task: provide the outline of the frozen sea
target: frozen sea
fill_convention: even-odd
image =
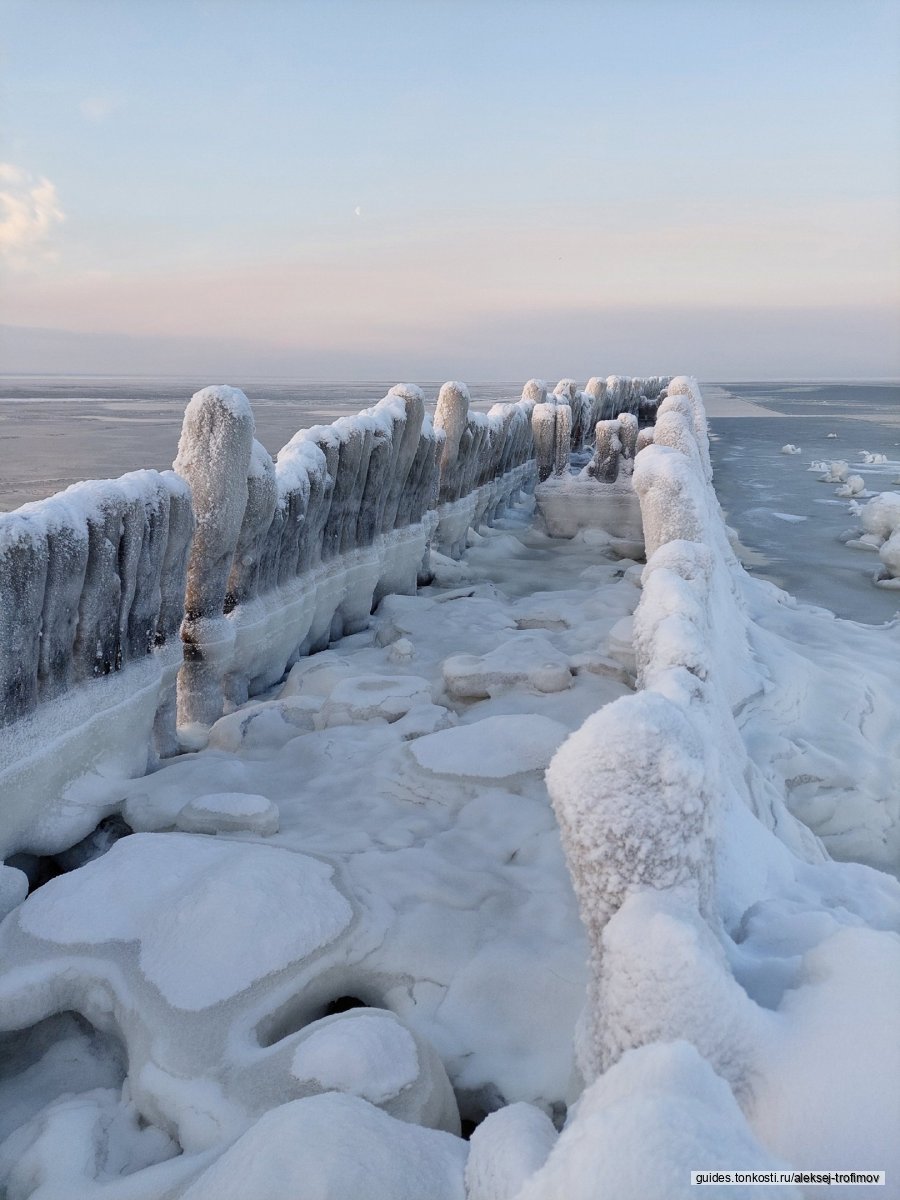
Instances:
[[[782,586],[802,601],[829,608],[840,616],[878,625],[892,618],[900,606],[897,592],[874,587],[875,555],[845,547],[839,536],[857,524],[847,505],[808,468],[812,460],[846,460],[873,493],[900,487],[900,383],[715,382],[702,385],[711,423],[717,492],[728,519],[741,537],[747,569]],[[211,381],[197,378],[24,377],[0,376],[0,512],[49,495],[81,479],[113,477],[140,468],[168,469],[175,455],[184,407],[192,393]],[[355,412],[381,398],[395,381],[330,382],[248,379],[235,381],[252,399],[259,438],[273,455],[300,428]],[[497,401],[518,399],[522,381],[469,384],[476,408],[486,408]],[[865,465],[862,452],[887,455],[886,465]],[[440,381],[422,384],[429,400],[436,399]],[[787,442],[801,448],[801,454],[785,455],[780,451]]]
[[[744,564],[751,573],[771,580],[803,601],[826,607],[842,617],[876,625],[892,619],[900,608],[900,593],[875,587],[871,580],[879,564],[875,554],[844,546],[840,534],[859,526],[847,500],[836,497],[836,486],[820,482],[821,471],[809,471],[811,461],[847,461],[851,473],[863,476],[869,493],[900,489],[900,384],[722,383],[702,385],[710,419],[716,492],[728,520],[749,552],[744,554]],[[885,464],[865,464],[864,453],[887,456]],[[782,454],[783,445],[800,447],[800,454]]]

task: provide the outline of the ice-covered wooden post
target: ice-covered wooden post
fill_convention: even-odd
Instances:
[[[595,453],[589,467],[589,473],[600,482],[613,483],[617,481],[619,470],[619,461],[622,448],[620,438],[621,428],[616,420],[598,421],[595,427]]]
[[[556,453],[556,405],[544,402],[534,404],[531,416],[539,482],[544,482],[553,473]]]
[[[607,392],[607,381],[598,377],[592,377],[587,383],[584,390],[585,395],[590,399],[592,406],[589,421],[589,429],[593,429],[602,416]]]
[[[229,576],[225,599],[225,611],[230,611],[237,605],[254,597],[258,592],[260,568],[265,538],[273,519],[278,499],[277,484],[274,464],[269,454],[258,441],[253,441],[247,481],[248,498]]]
[[[254,419],[248,398],[237,388],[212,386],[195,394],[187,407],[174,469],[191,484],[196,527],[188,565],[184,620],[181,633],[186,658],[179,674],[178,726],[209,726],[221,715],[223,700],[222,680],[234,634],[223,614],[226,589],[248,499],[247,479],[254,433]]]
[[[653,444],[655,440],[655,434],[653,426],[649,426],[639,430],[636,446],[636,455],[640,453],[646,447]]]
[[[572,412],[570,404],[563,402],[556,405],[555,422],[554,474],[558,476],[564,475],[568,469],[570,454],[572,431]]]
[[[37,704],[38,669],[41,647],[41,617],[48,567],[48,557],[46,533],[42,523],[13,513],[0,522],[0,723],[18,718]]]
[[[470,397],[466,385],[455,381],[443,383],[438,396],[434,418],[434,427],[443,431],[445,435],[439,462],[440,477],[439,490],[439,500],[443,502],[455,499],[454,484],[457,473],[457,462],[462,438],[467,426]]]
[[[638,418],[631,413],[621,413],[618,418],[620,429],[619,435],[622,448],[622,458],[630,467],[636,454],[636,448],[639,429]]]

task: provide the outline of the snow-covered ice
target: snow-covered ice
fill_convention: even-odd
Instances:
[[[31,895],[16,861],[0,870],[0,1110],[0,1189],[12,1200],[288,1200],[307,1193],[328,1200],[654,1200],[688,1197],[690,1170],[832,1167],[900,1171],[897,992],[900,976],[898,629],[844,622],[746,574],[735,556],[713,491],[703,402],[695,380],[610,380],[526,385],[524,400],[487,419],[471,412],[464,384],[442,388],[434,435],[415,389],[401,389],[358,420],[307,432],[271,467],[248,440],[240,395],[214,397],[238,429],[249,506],[234,536],[250,568],[197,582],[235,598],[222,716],[201,686],[202,749],[156,761],[148,774],[110,762],[47,814],[42,838],[26,831],[21,866],[33,871],[119,811],[131,827],[96,836]],[[257,527],[322,485],[343,454],[349,471],[344,497],[320,531],[327,556],[277,583],[268,603],[258,581],[273,570]],[[505,436],[521,441],[548,434],[539,504],[567,527],[552,537],[514,470],[501,491],[476,474],[478,444],[501,469]],[[391,445],[414,489],[381,488],[374,516],[390,529],[362,545],[355,513],[360,460]],[[859,508],[859,538],[890,568],[898,505],[884,492]],[[443,463],[438,520],[406,524],[429,462]],[[600,422],[591,472],[558,468]],[[420,568],[429,536],[447,553],[430,575]],[[389,570],[424,585],[377,593]],[[636,428],[663,396],[652,441]],[[354,588],[379,602],[372,618],[354,599]],[[411,412],[427,435],[403,442]],[[306,656],[290,654],[317,627]],[[786,1200],[813,1192],[768,1188]]]

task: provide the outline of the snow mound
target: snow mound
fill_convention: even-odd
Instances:
[[[590,1200],[605,1194],[620,1200],[691,1200],[699,1190],[690,1183],[691,1171],[787,1169],[785,1165],[763,1149],[750,1130],[728,1086],[692,1046],[680,1041],[633,1050],[586,1090],[545,1164],[516,1196],[516,1200]],[[800,1200],[802,1194],[796,1187],[766,1187],[766,1195],[782,1200]],[[726,1195],[751,1200],[760,1192],[758,1186],[728,1186]]]
[[[433,1048],[415,1035],[390,1010],[362,1008],[324,1018],[306,1027],[291,1060],[291,1073],[297,1080],[325,1091],[336,1091],[357,1096],[383,1108],[393,1117],[458,1135],[460,1126],[456,1100],[444,1067]]]
[[[540,692],[556,692],[565,690],[571,686],[573,681],[567,657],[546,638],[539,635],[524,634],[502,644],[485,655],[455,655],[445,660],[443,667],[444,684],[451,698],[463,700],[484,699],[508,689],[525,686]]]
[[[376,1104],[392,1097],[414,1083],[419,1073],[419,1063],[414,1038],[391,1013],[363,1009],[336,1015],[308,1027],[304,1038],[293,1055],[291,1071],[299,1080],[315,1080],[324,1091],[334,1090],[357,1095]]]
[[[467,1200],[515,1200],[524,1184],[545,1162],[557,1139],[557,1131],[545,1113],[530,1104],[520,1102],[504,1107],[488,1115],[472,1134],[465,1176]]]
[[[418,766],[434,774],[498,780],[545,768],[569,732],[557,721],[537,715],[504,715],[486,718],[473,724],[460,726],[417,739],[409,748]]]
[[[315,860],[277,847],[220,841],[184,834],[138,834],[118,841],[107,854],[77,871],[50,881],[17,910],[22,931],[62,947],[85,946],[100,950],[121,942],[137,943],[139,972],[176,1008],[196,1012],[229,999],[261,979],[309,955],[338,938],[353,918],[351,906],[331,882],[332,869]],[[228,954],[227,946],[240,945],[240,954]]]
[[[263,1116],[184,1192],[182,1200],[297,1200],[298,1195],[322,1200],[461,1200],[466,1200],[463,1180],[467,1143],[447,1133],[422,1128],[395,1119],[358,1097],[329,1093],[280,1105]]]

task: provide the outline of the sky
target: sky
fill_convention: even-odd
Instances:
[[[0,372],[267,375],[306,379],[443,378],[496,379],[685,372],[718,379],[900,377],[900,3],[893,0],[143,0],[0,0]]]

